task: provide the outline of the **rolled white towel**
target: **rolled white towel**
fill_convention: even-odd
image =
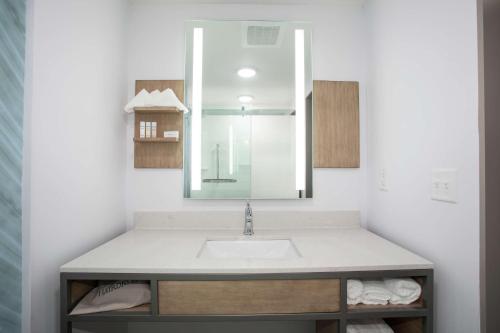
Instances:
[[[353,298],[349,298],[348,296],[347,300],[347,304],[350,305],[356,305],[362,303],[362,297]]]
[[[354,279],[349,279],[347,282],[347,304],[351,305],[355,305],[361,303],[364,286],[362,281]]]
[[[392,294],[386,287],[384,282],[380,280],[370,280],[368,281],[364,281],[363,284],[364,287],[362,297],[362,303],[372,305],[386,305],[391,298]]]
[[[369,320],[355,321],[349,322],[346,328],[347,333],[394,333],[391,327],[386,324],[383,320],[379,319],[375,320]]]
[[[384,279],[384,283],[386,287],[392,294],[392,295],[389,301],[392,304],[410,304],[414,302],[420,298],[422,290],[420,284],[414,280],[410,278],[401,278],[399,279]]]

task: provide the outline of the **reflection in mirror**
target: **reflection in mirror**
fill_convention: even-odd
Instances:
[[[295,199],[312,197],[312,81],[311,54],[311,32],[309,24],[290,22],[234,21],[189,21],[186,30],[186,64],[185,79],[186,103],[190,111],[185,118],[186,132],[184,182],[185,198],[208,199]]]

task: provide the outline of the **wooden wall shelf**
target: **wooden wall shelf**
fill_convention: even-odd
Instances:
[[[178,143],[179,141],[178,139],[172,138],[164,138],[160,137],[158,138],[134,138],[134,142],[147,143]]]
[[[183,127],[184,113],[175,107],[134,107],[135,115],[134,138],[134,168],[162,168],[183,169]],[[162,91],[168,88],[172,89],[182,103],[184,100],[184,80],[136,80],[136,94],[143,89],[151,92],[157,89]],[[157,122],[157,138],[140,138],[140,121]],[[163,131],[179,131],[179,139],[167,138],[163,138]]]
[[[180,112],[182,111],[175,107],[135,107],[134,110],[137,113],[173,113]]]

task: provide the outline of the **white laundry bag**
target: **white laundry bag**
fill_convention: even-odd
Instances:
[[[77,315],[124,309],[127,309],[151,302],[151,293],[149,284],[143,282],[131,281],[118,281],[108,284],[103,284],[98,286],[92,290],[81,300],[70,314],[73,315]]]

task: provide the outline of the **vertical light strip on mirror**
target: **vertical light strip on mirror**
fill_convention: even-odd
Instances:
[[[233,168],[234,150],[234,141],[233,130],[233,126],[231,123],[229,126],[229,174],[232,175],[233,175]]]
[[[304,29],[295,29],[295,99],[296,143],[296,191],[305,190],[306,162],[306,149],[305,98],[305,54]]]
[[[191,190],[201,190],[201,144],[202,126],[201,122],[202,108],[202,82],[203,60],[203,28],[194,28],[193,35],[193,72],[192,103],[191,128],[192,137],[191,138]]]

